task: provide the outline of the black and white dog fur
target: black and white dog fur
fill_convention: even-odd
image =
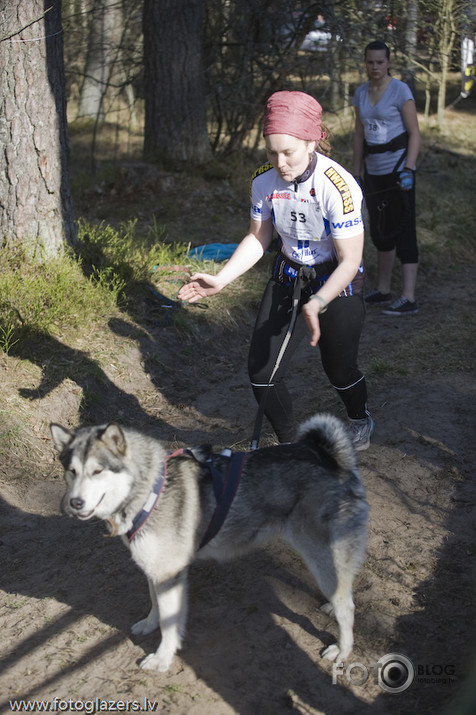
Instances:
[[[129,546],[134,560],[147,576],[152,604],[149,615],[132,627],[133,634],[148,634],[160,626],[162,638],[157,651],[148,655],[140,664],[143,669],[167,672],[184,636],[187,612],[187,575],[189,565],[197,559],[230,559],[273,540],[285,541],[301,555],[329,603],[321,608],[336,616],[339,630],[338,642],[326,648],[321,655],[330,660],[345,661],[352,651],[354,610],[352,583],[364,560],[366,547],[368,506],[358,471],[355,453],[343,422],[329,415],[319,414],[302,424],[296,443],[259,449],[248,453],[233,503],[219,533],[202,548],[198,548],[217,505],[209,470],[205,462],[210,451],[207,447],[170,457],[162,443],[153,437],[114,423],[71,430],[51,424],[51,433],[65,471],[66,489],[63,505],[67,513],[84,521],[96,517],[108,522],[113,534],[121,535]],[[162,493],[148,519],[130,543],[127,537],[134,519],[144,506],[165,460],[167,464]]]

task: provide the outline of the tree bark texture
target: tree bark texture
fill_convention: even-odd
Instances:
[[[205,102],[205,87],[202,63],[202,0],[144,0],[144,22],[145,122],[144,155],[154,160],[164,161],[206,160],[211,154],[207,128]]]
[[[403,73],[403,80],[408,84],[414,95],[416,91],[415,79],[416,69],[414,62],[417,54],[418,11],[418,4],[417,0],[408,0],[407,7],[406,21],[405,38],[405,50],[408,60],[408,64]]]
[[[78,111],[78,117],[85,117],[101,121],[105,120],[105,112],[104,101],[108,87],[115,80],[114,73],[118,74],[118,68],[114,67],[121,53],[121,42],[124,18],[121,4],[116,0],[95,0],[89,29],[88,46],[84,80],[81,89]]]
[[[451,55],[453,48],[456,34],[455,19],[458,13],[457,3],[456,0],[442,0],[439,9],[438,25],[439,29],[438,38],[438,52],[440,63],[440,77],[438,87],[437,110],[437,123],[440,130],[444,124],[444,113],[446,101],[446,89]]]
[[[41,259],[61,253],[66,244],[75,244],[75,232],[67,162],[68,146],[60,0],[0,0],[0,73],[2,84],[0,99],[0,140],[2,147],[0,155],[0,247],[7,243],[24,249],[27,255]]]

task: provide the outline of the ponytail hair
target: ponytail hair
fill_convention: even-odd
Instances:
[[[328,128],[322,125],[323,132],[320,140],[317,144],[316,148],[317,152],[324,155],[329,157],[331,153],[330,134]]]

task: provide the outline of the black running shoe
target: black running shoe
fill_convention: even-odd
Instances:
[[[389,303],[391,300],[391,293],[384,294],[375,289],[366,295],[364,299],[366,303],[374,304],[378,304]]]
[[[382,313],[386,315],[394,315],[399,316],[416,314],[418,311],[417,303],[409,301],[408,299],[402,296],[402,297],[398,299],[391,305],[387,308],[382,310]]]

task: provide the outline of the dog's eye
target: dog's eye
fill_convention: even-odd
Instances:
[[[70,466],[68,470],[72,477],[76,477],[77,473],[75,468]]]
[[[101,474],[103,470],[103,469],[99,467],[95,469],[92,474],[95,476]]]

